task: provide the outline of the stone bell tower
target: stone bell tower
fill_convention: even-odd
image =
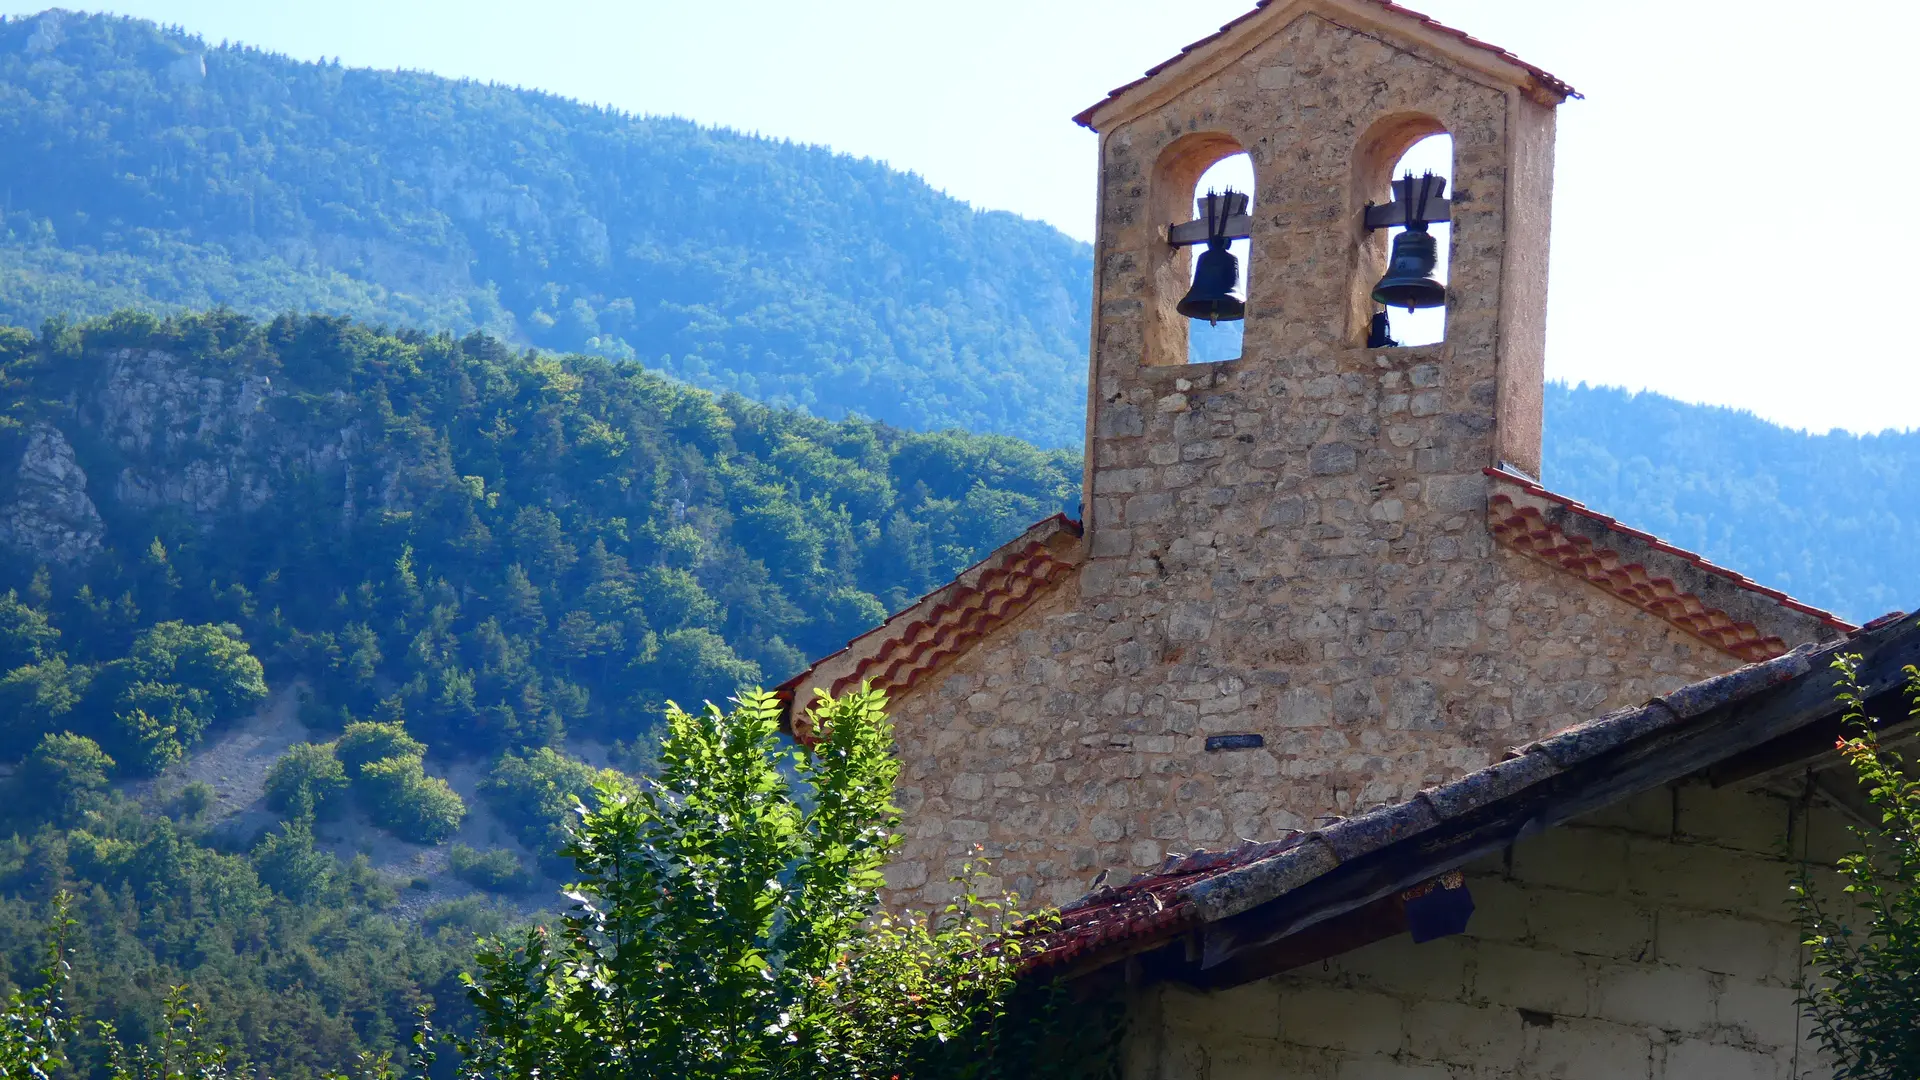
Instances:
[[[1375,0],[1270,2],[1077,118],[1100,133],[1100,185],[1086,471],[1093,576],[1130,572],[1107,558],[1141,565],[1227,544],[1391,565],[1435,545],[1481,548],[1448,521],[1484,504],[1484,468],[1505,462],[1539,475],[1546,277],[1555,112],[1569,88],[1508,55]],[[1451,276],[1444,343],[1418,348],[1366,349],[1371,288],[1385,267],[1386,235],[1365,225],[1368,204],[1387,204],[1392,164],[1416,141],[1444,131],[1455,146]],[[1225,363],[1187,364],[1186,321],[1174,311],[1189,276],[1189,249],[1168,244],[1169,225],[1193,216],[1194,183],[1211,163],[1244,150],[1252,160],[1260,196],[1251,221],[1253,264],[1242,358]]]
[[[842,692],[868,682],[889,692],[903,770],[899,790],[907,838],[887,875],[896,904],[941,903],[959,863],[982,847],[1008,886],[1047,903],[1073,899],[1098,872],[1152,870],[1171,853],[1265,841],[1414,793],[1494,762],[1506,747],[1826,634],[1839,622],[1599,516],[1538,486],[1554,109],[1572,90],[1511,55],[1382,0],[1270,0],[1081,115],[1101,145],[1084,522],[1045,520],[930,595],[788,682],[791,730],[805,740],[814,689]],[[1370,293],[1386,266],[1387,238],[1369,204],[1390,204],[1389,169],[1414,141],[1442,131],[1452,136],[1451,255],[1443,342],[1415,347],[1369,347]],[[1235,360],[1189,364],[1179,302],[1187,290],[1194,184],[1211,162],[1245,150],[1258,182],[1243,232],[1252,239],[1243,354]]]

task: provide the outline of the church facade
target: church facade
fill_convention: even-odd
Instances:
[[[1079,116],[1101,139],[1083,521],[1045,520],[955,580],[786,684],[797,735],[814,692],[872,683],[889,691],[902,763],[906,842],[888,877],[893,901],[915,907],[944,901],[952,874],[977,846],[990,855],[1004,885],[1041,903],[1067,903],[1100,874],[1131,876],[1176,855],[1273,840],[1401,799],[1495,763],[1506,748],[1721,672],[1848,632],[1848,624],[1553,494],[1540,477],[1547,258],[1556,109],[1574,92],[1564,82],[1496,48],[1381,0],[1271,0]],[[1436,132],[1452,136],[1451,253],[1443,342],[1415,347],[1369,347],[1370,289],[1386,265],[1386,230],[1367,228],[1367,208],[1388,202],[1390,170],[1406,148]],[[1194,215],[1195,182],[1214,161],[1245,152],[1256,175],[1242,356],[1225,362],[1188,363],[1186,321],[1174,310],[1191,274],[1188,249],[1169,244],[1170,227]]]
[[[1131,1080],[1571,1078],[1782,1080],[1832,1075],[1796,1001],[1808,967],[1785,887],[1796,872],[1820,874],[1878,814],[1833,748],[1849,728],[1835,695],[1834,660],[1854,656],[1866,709],[1893,739],[1914,735],[1904,672],[1920,661],[1920,621],[1896,613],[1859,628],[1557,495],[1540,474],[1547,258],[1556,110],[1574,91],[1513,55],[1384,0],[1266,0],[1079,116],[1101,139],[1083,519],[1050,518],[783,686],[792,734],[811,738],[810,700],[870,683],[888,691],[896,731],[905,840],[888,873],[888,902],[925,912],[948,900],[963,862],[984,852],[1007,888],[1060,915],[1024,962],[1029,977],[1066,980],[1081,998],[1117,995],[1128,1017],[1118,1071]],[[1451,163],[1447,221],[1450,280],[1413,283],[1444,302],[1444,339],[1404,348],[1380,331],[1390,226],[1415,216],[1405,196],[1428,183],[1389,175],[1410,145],[1440,132],[1451,137]],[[1252,244],[1239,358],[1192,363],[1184,315],[1241,311],[1203,288],[1188,248],[1198,232]],[[1251,204],[1194,197],[1212,163],[1244,152],[1256,178]]]

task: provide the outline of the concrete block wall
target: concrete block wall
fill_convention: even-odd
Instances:
[[[1216,994],[1165,985],[1144,992],[1135,1004],[1127,1061],[1127,1080],[1696,1080],[1806,1080],[1831,1074],[1794,1002],[1802,957],[1786,896],[1793,865],[1778,855],[1793,804],[1767,795],[1689,786],[1647,794],[1580,823],[1547,832],[1469,870],[1476,911],[1466,934],[1416,946],[1402,935],[1324,963]],[[1846,840],[1838,819],[1815,810],[1812,858],[1830,861]]]

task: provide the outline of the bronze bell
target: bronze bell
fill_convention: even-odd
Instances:
[[[1238,263],[1224,236],[1208,239],[1206,250],[1200,254],[1190,290],[1175,308],[1181,316],[1192,319],[1206,319],[1211,325],[1222,321],[1237,321],[1245,318],[1245,302],[1232,294],[1238,283]]]
[[[1409,310],[1442,306],[1446,300],[1445,286],[1433,277],[1437,264],[1437,244],[1424,222],[1414,222],[1394,238],[1388,269],[1370,294],[1374,301],[1390,307],[1403,307]]]

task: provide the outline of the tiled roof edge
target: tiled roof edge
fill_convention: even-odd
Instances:
[[[1382,858],[1390,848],[1431,846],[1445,829],[1466,827],[1487,815],[1512,814],[1543,797],[1570,798],[1566,775],[1579,770],[1606,793],[1598,807],[1644,788],[1608,788],[1605,760],[1608,756],[1659,753],[1644,744],[1676,735],[1720,709],[1752,704],[1771,692],[1803,693],[1789,685],[1828,667],[1834,655],[1854,651],[1881,668],[1882,689],[1903,682],[1902,667],[1920,646],[1920,627],[1911,616],[1896,612],[1874,620],[1840,640],[1804,644],[1784,654],[1675,689],[1640,706],[1618,710],[1509,750],[1503,760],[1400,802],[1281,841],[1169,858],[1162,867],[1119,886],[1101,889],[1061,908],[1062,927],[1040,934],[1040,947],[1022,961],[1025,973],[1073,977],[1283,898],[1357,861]],[[1745,718],[1777,724],[1781,719],[1760,706]],[[1650,786],[1672,781],[1643,771],[1640,782]],[[1730,754],[1740,752],[1737,731],[1729,728]],[[1813,720],[1810,715],[1793,722],[1794,729]],[[1161,912],[1180,911],[1177,923]]]
[[[805,735],[795,727],[796,718],[805,712],[806,703],[796,700],[799,692],[813,681],[822,668],[864,647],[875,647],[874,655],[860,662],[851,673],[833,681],[836,687],[865,673],[865,666],[885,659],[884,672],[893,689],[900,689],[944,658],[964,649],[1030,604],[1065,576],[1057,572],[1073,561],[1061,558],[1051,543],[1064,533],[1076,539],[1082,535],[1082,523],[1058,512],[1033,525],[961,572],[951,581],[927,593],[843,647],[817,659],[774,689],[786,705],[783,727],[796,738]],[[887,653],[890,637],[904,637],[954,611],[972,606],[944,642],[917,642],[895,657]],[[1006,576],[1027,581],[1027,585],[1007,589],[1004,596],[987,596],[979,589],[1001,568],[1013,571]]]
[[[1611,751],[1691,719],[1715,707],[1747,698],[1812,671],[1814,656],[1834,646],[1808,644],[1775,658],[1695,683],[1639,707],[1620,710],[1513,749],[1507,759],[1454,781],[1419,793],[1406,802],[1382,807],[1307,835],[1318,844],[1303,843],[1279,855],[1196,882],[1182,891],[1182,898],[1193,903],[1202,919],[1211,923],[1247,911],[1339,865],[1419,835],[1445,822],[1511,797]]]
[[[1385,12],[1409,18],[1430,29],[1454,38],[1467,45],[1493,55],[1525,71],[1544,87],[1564,98],[1582,98],[1573,87],[1550,73],[1521,59],[1509,51],[1442,23],[1426,15],[1386,0],[1363,0]],[[1178,66],[1191,55],[1220,39],[1270,6],[1275,0],[1259,0],[1253,8],[1222,25],[1217,31],[1185,46],[1175,55],[1151,67],[1140,77],[1112,90],[1102,99],[1074,116],[1073,122],[1091,129],[1093,114],[1109,104],[1120,99],[1164,72]]]
[[[1487,476],[1518,488],[1530,495],[1563,508],[1567,513],[1593,523],[1608,532],[1646,545],[1654,551],[1676,558],[1702,572],[1716,577],[1744,591],[1769,601],[1787,610],[1811,617],[1838,634],[1850,633],[1858,628],[1833,613],[1796,599],[1782,591],[1768,587],[1731,569],[1717,565],[1700,554],[1673,545],[1652,534],[1628,526],[1614,518],[1594,511],[1578,501],[1550,490],[1528,477],[1500,468],[1490,467],[1483,470]],[[1666,618],[1660,611],[1652,612]],[[1749,654],[1745,659],[1757,659]]]

